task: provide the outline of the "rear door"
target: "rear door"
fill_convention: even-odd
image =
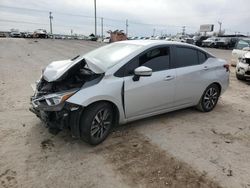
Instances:
[[[127,72],[124,78],[124,103],[126,116],[128,119],[146,115],[151,113],[155,113],[159,111],[173,106],[173,102],[175,91],[175,77],[176,77],[174,69],[169,69],[170,65],[170,49],[167,45],[151,49],[135,58],[127,65]],[[140,77],[139,81],[133,81],[133,73],[135,68],[140,66],[145,66],[150,68],[154,71],[150,77]]]
[[[185,106],[193,103],[199,99],[203,92],[206,86],[209,81],[209,77],[212,76],[210,72],[210,66],[203,64],[207,59],[206,54],[194,48],[187,47],[181,46],[176,46],[174,49],[174,60],[173,64],[176,69],[176,92],[174,101],[176,106]]]

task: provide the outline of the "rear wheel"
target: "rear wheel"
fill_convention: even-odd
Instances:
[[[203,112],[208,112],[212,110],[216,105],[218,101],[220,94],[220,90],[217,84],[211,84],[211,85],[207,87],[202,96],[200,100],[198,106],[197,104],[197,109]]]
[[[88,143],[92,145],[96,145],[99,144],[106,139],[106,138],[109,134],[114,123],[114,115],[112,107],[109,103],[103,102],[99,103],[96,103],[87,107],[84,111],[80,121],[81,135],[82,139]]]

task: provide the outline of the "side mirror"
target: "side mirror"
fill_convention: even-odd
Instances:
[[[241,50],[246,51],[250,51],[250,47],[245,47]]]
[[[141,76],[147,77],[152,75],[152,69],[149,68],[144,66],[141,66],[139,67],[134,70],[134,74],[133,81],[138,81]]]

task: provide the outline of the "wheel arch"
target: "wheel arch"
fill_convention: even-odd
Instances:
[[[99,103],[107,103],[111,105],[114,113],[115,113],[115,119],[114,126],[115,126],[119,124],[120,116],[120,112],[118,106],[113,102],[109,100],[97,100],[99,101],[95,101],[89,104],[85,107],[84,108],[82,113],[84,113],[85,109],[86,109],[92,105]]]
[[[209,86],[214,84],[218,86],[220,94],[221,94],[222,87],[220,83],[218,82],[213,82],[213,83],[209,85]]]

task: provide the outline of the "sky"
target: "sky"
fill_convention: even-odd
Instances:
[[[218,21],[222,22],[222,28],[228,34],[235,34],[235,32],[247,35],[250,30],[250,0],[159,0],[96,0],[97,6],[97,34],[101,35],[101,17],[103,17],[103,26],[104,34],[107,35],[107,30],[126,30],[126,18],[128,21],[128,32],[129,36],[146,36],[168,34],[174,34],[182,32],[183,25],[186,33],[194,33],[199,31],[200,25],[205,24],[214,24],[214,30],[218,32],[219,28]],[[49,31],[49,11],[51,11],[53,16],[52,25],[53,33],[64,34],[69,34],[73,33],[87,35],[94,32],[94,0],[17,0],[0,0],[0,30],[9,31],[12,27],[23,31],[33,31],[39,28],[43,28]]]

